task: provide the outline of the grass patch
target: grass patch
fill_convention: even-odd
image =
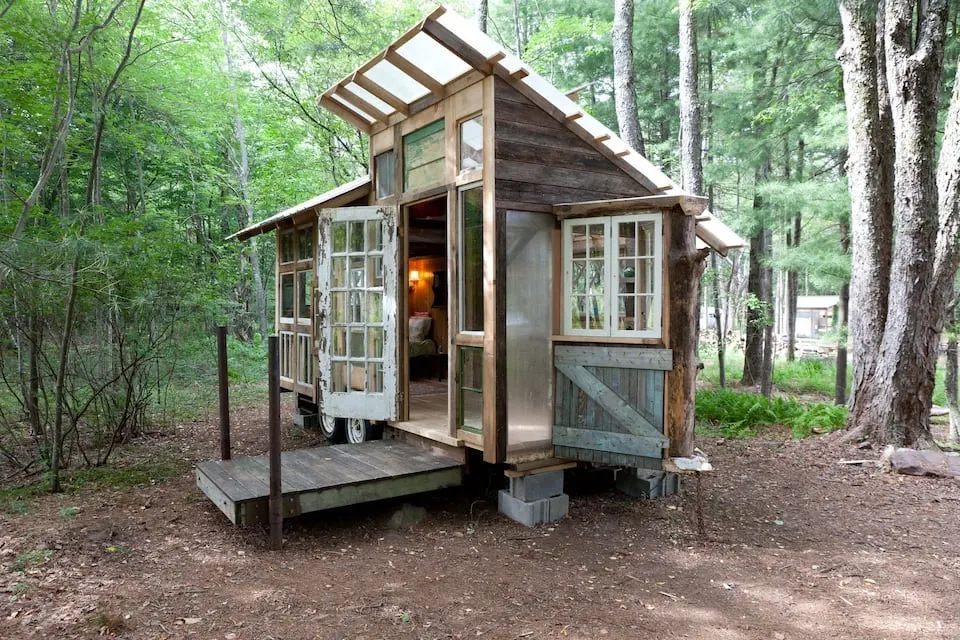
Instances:
[[[188,467],[187,461],[157,461],[127,466],[105,466],[82,469],[72,472],[64,472],[61,482],[63,493],[75,493],[84,489],[100,490],[105,489],[117,489],[122,490],[161,482],[169,478],[184,473]],[[22,500],[48,494],[50,485],[49,475],[45,473],[34,483],[0,490],[0,500],[5,499],[9,501],[12,510],[22,514],[28,511]],[[74,507],[65,507],[59,510],[58,515],[64,519],[73,519],[79,511]]]
[[[791,398],[778,397],[766,398],[758,394],[738,392],[727,389],[702,389],[697,392],[696,403],[696,417],[700,421],[711,425],[710,432],[729,438],[740,438],[757,437],[762,427],[781,425],[789,427],[794,438],[805,438],[816,432],[829,432],[842,428],[846,422],[847,408],[825,403],[802,403]]]
[[[836,367],[835,360],[830,358],[803,358],[791,362],[783,358],[777,358],[774,363],[774,369],[772,379],[776,389],[787,394],[799,394],[820,396],[825,402],[834,399],[835,389]],[[699,380],[715,387],[719,387],[719,366],[715,350],[700,349],[699,355],[703,367],[698,376]],[[743,354],[740,350],[725,353],[726,376],[728,384],[739,383],[743,370]],[[945,366],[944,358],[939,359],[935,373],[935,384],[932,402],[939,406],[946,406],[946,401],[944,388]],[[852,361],[848,361],[848,395],[852,384]]]
[[[42,548],[32,550],[18,555],[12,564],[11,569],[16,572],[23,572],[44,564],[53,554],[53,550]]]

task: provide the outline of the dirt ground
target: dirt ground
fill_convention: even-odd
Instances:
[[[707,538],[699,540],[692,517],[692,482],[679,497],[639,502],[598,486],[598,473],[567,479],[572,502],[569,517],[554,525],[530,530],[499,516],[492,495],[463,488],[405,500],[426,510],[422,521],[409,528],[391,528],[388,522],[404,501],[374,504],[288,521],[283,552],[268,551],[265,532],[238,530],[196,490],[188,464],[217,455],[216,427],[213,421],[182,425],[172,435],[140,443],[139,452],[173,452],[184,461],[184,474],[127,492],[112,490],[33,498],[0,516],[0,638],[86,638],[112,634],[124,638],[264,639],[269,638],[694,638],[733,639],[960,638],[960,486],[949,481],[886,475],[871,467],[837,465],[839,458],[877,457],[877,452],[835,448],[822,440],[725,442],[701,438],[718,471],[703,482]],[[234,436],[239,454],[266,450],[263,409],[240,410]],[[312,434],[288,436],[289,448],[313,443]]]

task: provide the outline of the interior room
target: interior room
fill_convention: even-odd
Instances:
[[[441,429],[447,424],[448,364],[449,345],[447,299],[447,207],[446,196],[408,206],[406,211],[408,219],[407,264],[408,290],[408,359],[410,420],[436,422]]]

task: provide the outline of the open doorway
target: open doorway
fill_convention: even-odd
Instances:
[[[447,290],[447,197],[441,197],[407,206],[407,272],[408,276],[407,321],[407,365],[409,421],[445,433],[449,427],[448,406],[449,388],[448,369],[449,347],[449,324]]]

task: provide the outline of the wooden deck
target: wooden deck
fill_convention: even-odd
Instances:
[[[284,517],[461,485],[463,461],[396,440],[380,440],[357,445],[326,446],[282,452],[281,460]],[[196,469],[197,485],[235,525],[266,522],[269,493],[268,455],[235,458],[231,460],[201,462]]]

